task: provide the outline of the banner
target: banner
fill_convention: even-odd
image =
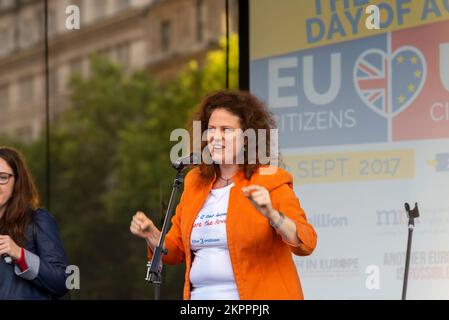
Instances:
[[[403,203],[418,203],[421,216],[416,222],[409,279],[408,299],[449,299],[449,0],[403,0],[379,1],[357,0],[284,0],[278,1],[256,0],[250,2],[250,90],[265,101],[275,115],[279,130],[279,141],[284,162],[295,178],[296,191],[311,222],[318,230],[318,248],[311,257],[295,257],[307,299],[399,299],[401,295],[407,236],[407,218]],[[380,15],[379,29],[369,27],[373,18],[366,8],[374,5]]]

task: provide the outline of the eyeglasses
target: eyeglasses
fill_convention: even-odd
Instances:
[[[8,184],[9,181],[11,177],[15,177],[15,175],[13,174],[8,173],[0,172],[0,185],[4,185]]]

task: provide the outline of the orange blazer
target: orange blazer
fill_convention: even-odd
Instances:
[[[258,299],[264,300],[281,299],[303,299],[302,289],[292,254],[303,256],[310,255],[316,246],[317,242],[317,235],[313,227],[308,223],[304,212],[293,190],[293,180],[291,175],[285,170],[278,168],[276,173],[271,175],[261,175],[259,170],[254,173],[250,180],[246,179],[241,171],[234,176],[234,185],[230,192],[229,202],[226,225],[227,238],[231,262],[239,295],[241,300]],[[190,283],[189,276],[193,255],[190,249],[190,240],[193,223],[197,215],[204,203],[213,185],[213,181],[207,182],[201,177],[199,168],[195,168],[186,175],[184,190],[180,202],[172,219],[172,226],[166,236],[164,247],[168,250],[168,254],[162,258],[165,264],[177,264],[186,263],[185,282],[183,296],[185,300],[190,299]],[[251,184],[256,184],[264,187],[269,191],[273,207],[296,222],[297,234],[302,243],[298,247],[294,247],[285,242],[269,223],[268,219],[256,210],[240,189]],[[151,259],[152,253],[148,248],[148,258]]]

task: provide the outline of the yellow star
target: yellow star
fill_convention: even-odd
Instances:
[[[415,73],[414,72],[416,78],[420,78],[422,73],[421,72],[420,70],[416,70]]]
[[[405,101],[405,97],[401,95],[401,96],[398,97],[398,99],[399,103],[403,103]]]
[[[397,60],[398,63],[401,64],[404,62],[404,58],[402,55],[398,57]]]
[[[417,62],[417,57],[415,56],[413,56],[410,60],[412,64],[416,64]]]
[[[428,160],[427,163],[431,166],[435,168],[436,168],[437,164],[438,164],[436,160]]]
[[[409,93],[410,92],[413,92],[415,89],[414,85],[410,83],[407,88],[408,88]]]

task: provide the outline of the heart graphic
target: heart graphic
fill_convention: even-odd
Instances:
[[[378,49],[370,49],[362,53],[357,60],[354,69],[354,83],[357,92],[366,105],[378,114],[384,117],[390,121],[409,106],[419,94],[422,89],[426,76],[426,63],[423,54],[417,49],[413,47],[408,46],[397,49],[394,53],[390,54]]]

